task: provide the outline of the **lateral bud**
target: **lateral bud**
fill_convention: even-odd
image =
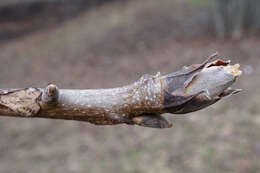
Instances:
[[[44,104],[49,105],[53,105],[57,103],[58,101],[59,94],[59,90],[57,86],[53,84],[50,84],[43,90],[41,100]]]

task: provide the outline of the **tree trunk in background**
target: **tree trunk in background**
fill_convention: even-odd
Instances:
[[[260,13],[260,1],[258,0],[213,0],[214,14],[214,19],[215,29],[217,37],[222,38],[228,38],[230,37],[234,39],[237,39],[241,37],[245,29],[249,29],[253,31],[257,31],[260,27],[260,19],[259,21]]]
[[[250,0],[248,1],[249,3],[249,10],[248,10],[249,12],[248,17],[249,15],[248,21],[251,22],[247,25],[249,25],[251,29],[255,31],[260,29],[260,19],[259,21],[260,13],[260,1],[258,0]]]

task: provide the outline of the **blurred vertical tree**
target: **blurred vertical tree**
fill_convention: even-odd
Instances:
[[[260,13],[260,1],[258,0],[213,0],[214,14],[214,20],[216,33],[219,38],[223,38],[230,37],[236,39],[241,37],[245,29],[249,29],[253,31],[257,31],[260,27],[260,19],[259,21]]]

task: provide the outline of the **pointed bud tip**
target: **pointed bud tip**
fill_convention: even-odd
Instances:
[[[242,73],[241,69],[240,71],[239,69],[240,65],[239,64],[236,64],[232,65],[228,65],[223,67],[229,72],[236,76],[240,76]]]

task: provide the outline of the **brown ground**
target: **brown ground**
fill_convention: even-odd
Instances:
[[[97,127],[87,123],[57,120],[0,118],[0,172],[7,173],[85,172],[90,173],[107,172],[105,173],[124,172],[130,173],[157,172],[168,173],[172,172],[217,173],[221,172],[226,173],[234,172],[239,173],[255,173],[260,171],[260,114],[259,76],[260,38],[255,36],[248,36],[236,41],[224,40],[217,40],[211,36],[210,19],[206,8],[179,0],[150,0],[145,3],[137,0],[116,2],[90,9],[76,17],[61,22],[54,27],[48,27],[44,29],[45,23],[41,23],[43,29],[33,31],[28,34],[0,42],[0,88],[26,87],[31,86],[42,87],[51,82],[56,84],[61,88],[103,88],[120,86],[134,81],[145,73],[155,74],[158,70],[163,74],[177,70],[182,66],[203,61],[206,56],[217,51],[222,55],[229,58],[235,63],[240,62],[244,73],[235,86],[245,89],[243,93],[226,99],[204,110],[179,118],[172,115],[166,115],[175,124],[172,129],[160,130],[122,125],[117,126]]]

